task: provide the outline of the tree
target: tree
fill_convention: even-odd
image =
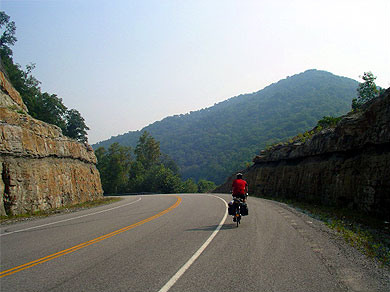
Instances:
[[[151,167],[159,162],[160,155],[161,155],[160,151],[159,142],[156,141],[149,133],[145,131],[140,137],[134,152],[135,152],[136,157],[137,161],[141,163],[146,170],[150,169]]]
[[[159,187],[159,191],[166,194],[171,193],[176,193],[181,191],[182,187],[182,183],[181,178],[177,175],[174,174],[171,170],[166,168],[162,166],[162,170],[159,175],[161,178]]]
[[[97,159],[97,169],[99,170],[102,186],[106,193],[106,191],[109,184],[107,171],[108,165],[107,152],[105,148],[104,147],[100,147],[94,151]]]
[[[39,93],[35,101],[34,113],[34,117],[45,122],[56,125],[61,128],[63,132],[66,130],[66,126],[65,115],[67,111],[67,107],[63,104],[62,99],[55,94],[50,94],[46,92],[44,93]]]
[[[186,193],[197,193],[198,191],[198,187],[196,183],[191,179],[187,179],[187,180],[183,182],[182,187],[182,188],[181,192]]]
[[[10,21],[10,17],[3,11],[0,11],[0,30],[3,31],[3,32],[0,38],[0,49],[4,52],[6,56],[12,56],[12,51],[10,47],[12,45],[14,45],[17,40],[15,36],[16,28],[15,22],[14,21]]]
[[[210,192],[216,188],[216,186],[214,182],[209,181],[202,179],[198,181],[198,192],[201,193],[205,193]]]
[[[164,153],[162,153],[160,157],[160,161],[164,166],[166,168],[170,169],[175,175],[179,175],[180,171],[180,170],[178,166],[172,158],[168,155]]]
[[[145,168],[143,166],[140,162],[136,161],[132,161],[130,166],[129,175],[129,179],[126,187],[126,191],[129,192],[142,192],[149,191],[149,186],[145,186],[144,181],[145,183],[146,172]]]
[[[352,109],[354,110],[359,109],[363,106],[362,105],[376,97],[379,93],[379,91],[375,83],[375,79],[378,78],[374,76],[372,72],[364,72],[364,76],[359,76],[365,81],[361,83],[360,82],[357,89],[358,95],[356,99],[355,97],[352,101]]]
[[[69,137],[77,140],[81,142],[87,142],[88,140],[86,131],[90,128],[86,126],[84,118],[81,115],[76,109],[71,109],[66,112],[66,125],[65,129],[64,134]]]
[[[113,143],[108,149],[107,151],[102,147],[96,150],[95,154],[96,154],[98,161],[97,167],[100,173],[101,177],[102,185],[103,189],[106,194],[124,192],[128,181],[128,175],[130,167],[131,159],[131,148],[129,147],[122,146],[117,143]]]
[[[171,170],[166,168],[161,164],[159,165],[154,165],[147,173],[144,183],[144,188],[148,191],[158,193],[156,192],[163,193],[173,193],[181,191],[182,182],[179,176],[174,174]]]
[[[143,192],[166,193],[170,193],[181,192],[183,189],[183,184],[179,174],[179,169],[174,161],[167,155],[161,153],[160,151],[159,142],[154,139],[148,132],[143,132],[139,139],[134,152],[136,157],[136,161],[132,161],[129,172],[129,180],[126,188],[128,192]]]

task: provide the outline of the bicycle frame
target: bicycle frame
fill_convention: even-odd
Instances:
[[[237,228],[239,226],[241,219],[240,208],[243,201],[242,199],[235,197],[233,197],[233,205],[235,205],[235,214],[234,216],[236,219]]]

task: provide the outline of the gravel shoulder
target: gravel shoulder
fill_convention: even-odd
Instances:
[[[374,258],[370,258],[355,248],[346,243],[344,239],[335,231],[326,226],[323,222],[312,217],[286,204],[269,200],[264,200],[274,209],[287,221],[291,224],[310,246],[317,256],[323,263],[327,267],[328,271],[336,277],[345,291],[390,291],[390,270],[388,266],[384,266]]]

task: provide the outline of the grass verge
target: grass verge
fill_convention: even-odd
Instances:
[[[373,217],[363,213],[348,209],[342,209],[333,207],[317,205],[290,199],[276,198],[260,196],[262,198],[282,202],[312,217],[322,221],[330,228],[336,231],[347,243],[360,251],[368,257],[377,259],[383,266],[390,267],[390,223],[386,221]]]
[[[56,214],[63,213],[67,213],[76,211],[90,208],[112,203],[121,200],[121,198],[105,197],[94,201],[90,201],[73,205],[67,205],[59,208],[55,208],[46,210],[41,210],[33,212],[16,215],[0,216],[0,223],[11,223],[30,219],[50,216]]]

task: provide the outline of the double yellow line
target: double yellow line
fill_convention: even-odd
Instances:
[[[4,271],[0,272],[0,278],[14,274],[21,271],[35,266],[46,262],[78,250],[93,244],[104,240],[134,228],[148,222],[153,220],[169,212],[175,208],[181,203],[182,199],[176,196],[177,200],[174,204],[167,209],[153,216],[133,224],[122,228],[107,234],[88,241],[82,243],[72,247],[58,252],[36,260],[27,263]]]

